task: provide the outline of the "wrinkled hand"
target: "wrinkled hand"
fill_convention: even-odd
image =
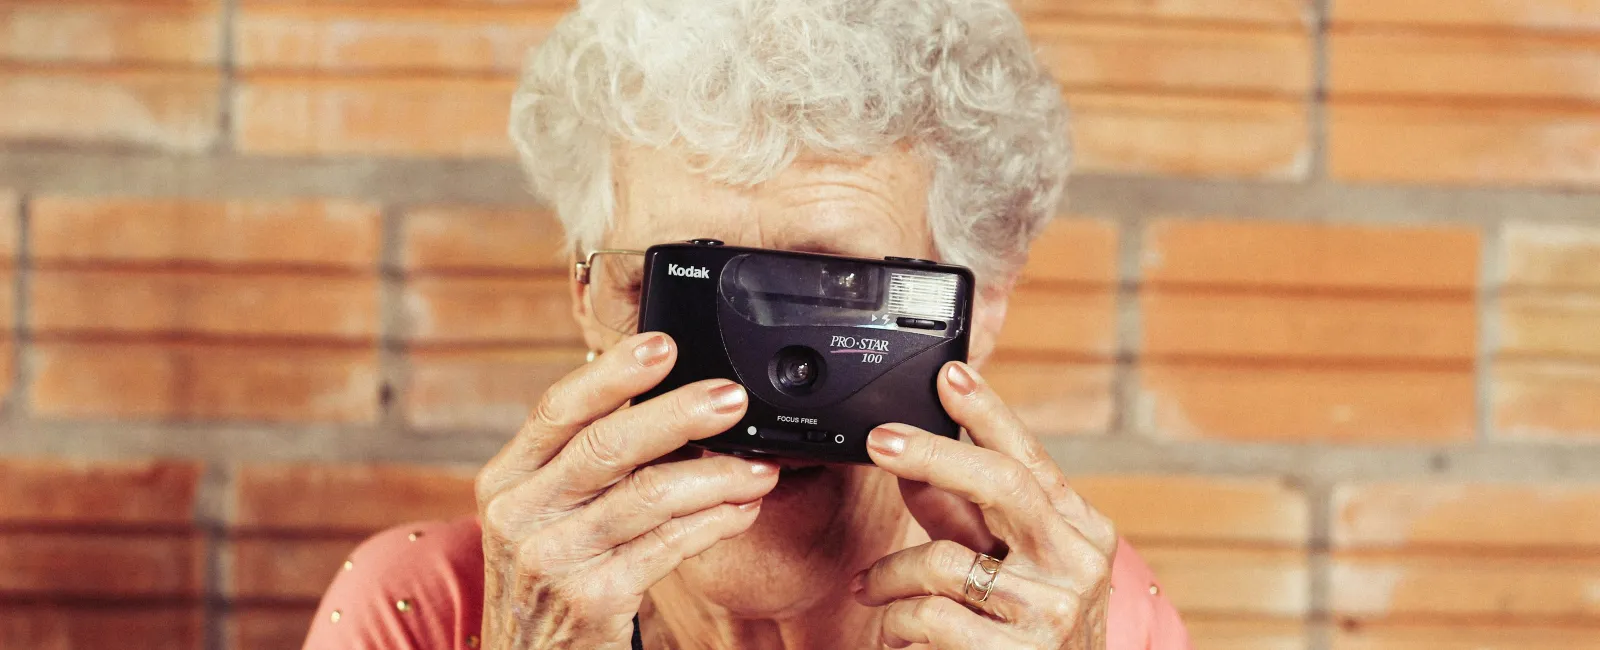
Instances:
[[[967,430],[976,445],[968,445],[899,423],[876,428],[869,437],[869,453],[877,465],[901,478],[901,491],[913,515],[935,541],[890,554],[856,576],[850,588],[862,604],[885,607],[881,640],[894,649],[921,642],[937,649],[1020,648],[1104,650],[1113,558],[1118,540],[1112,523],[1076,494],[1037,440],[969,365],[952,361],[940,374],[937,391],[948,414]],[[987,600],[970,603],[963,589],[979,550],[1004,560]]]
[[[687,559],[747,529],[757,518],[761,498],[777,484],[777,466],[723,455],[656,463],[688,442],[717,434],[736,424],[745,412],[747,397],[742,387],[722,379],[689,384],[635,406],[621,408],[627,401],[659,383],[673,366],[677,348],[666,334],[650,333],[631,337],[550,387],[516,437],[477,475],[476,489],[485,555],[483,647],[496,649],[573,648],[629,648],[634,620],[646,591]]]

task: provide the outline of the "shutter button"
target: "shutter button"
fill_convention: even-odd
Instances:
[[[703,238],[696,238],[698,239],[693,239],[688,243],[705,246],[720,246],[725,245],[723,241],[715,239]]]

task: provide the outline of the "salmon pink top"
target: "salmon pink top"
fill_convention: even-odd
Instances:
[[[480,526],[474,517],[445,522],[432,522],[399,527],[378,534],[357,548],[338,574],[319,605],[304,646],[305,650],[466,650],[480,647],[484,570]],[[1179,616],[1154,579],[1151,570],[1125,541],[1121,541],[1113,564],[1107,650],[1190,650],[1191,646]]]

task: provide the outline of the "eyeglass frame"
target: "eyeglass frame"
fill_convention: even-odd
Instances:
[[[624,334],[631,334],[631,332],[625,332],[601,320],[595,308],[593,298],[594,292],[590,286],[595,258],[602,255],[627,255],[642,256],[646,255],[646,251],[627,249],[599,249],[588,252],[582,261],[575,262],[573,269],[576,282],[585,288],[585,301],[591,315],[603,326],[613,331]]]

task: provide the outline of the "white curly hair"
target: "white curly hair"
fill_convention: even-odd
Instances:
[[[944,261],[971,267],[985,284],[1008,282],[1026,260],[1027,247],[1056,210],[1070,162],[1067,118],[1059,87],[1037,60],[1018,17],[1003,0],[583,0],[530,57],[512,102],[510,131],[534,192],[556,211],[571,247],[580,252],[598,247],[610,223],[615,199],[611,185],[611,146],[620,143],[681,150],[700,173],[717,182],[750,186],[772,178],[803,153],[861,158],[906,145],[932,169],[927,209],[935,247]]]

